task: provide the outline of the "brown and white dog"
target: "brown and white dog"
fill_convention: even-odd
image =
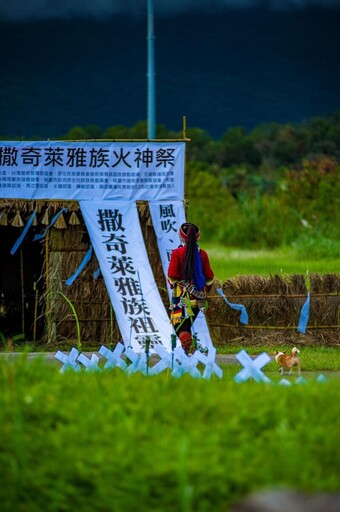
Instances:
[[[300,360],[297,354],[301,352],[295,347],[291,350],[291,355],[287,355],[284,351],[276,351],[274,354],[275,359],[279,366],[278,370],[282,376],[285,370],[291,374],[293,366],[297,366],[299,375],[301,372],[300,364]]]

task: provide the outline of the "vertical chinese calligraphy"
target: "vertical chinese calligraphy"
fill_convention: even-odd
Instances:
[[[125,345],[133,347],[137,351],[145,350],[147,345],[152,349],[154,345],[160,343],[166,346],[170,345],[171,331],[167,314],[157,289],[148,259],[140,226],[136,205],[128,202],[94,202],[80,202],[81,208],[106,284],[114,308]]]

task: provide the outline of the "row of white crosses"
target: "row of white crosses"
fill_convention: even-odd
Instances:
[[[69,355],[59,350],[54,357],[63,364],[60,370],[62,373],[69,369],[76,371],[80,371],[83,366],[88,371],[97,371],[119,368],[129,375],[139,372],[139,371],[146,375],[156,375],[169,368],[169,370],[174,377],[179,377],[184,374],[189,374],[195,378],[199,378],[210,379],[214,373],[220,380],[223,376],[223,372],[216,362],[216,350],[212,345],[206,355],[197,350],[192,355],[188,356],[180,346],[169,352],[167,351],[163,345],[155,344],[154,350],[160,359],[152,366],[149,365],[149,358],[146,352],[138,354],[131,348],[126,349],[122,343],[118,343],[113,351],[102,345],[98,352],[106,361],[102,369],[99,365],[100,360],[97,354],[92,354],[91,358],[80,352],[75,348],[72,348]],[[205,367],[202,374],[197,366],[199,362]]]
[[[179,377],[186,373],[195,378],[203,378],[209,380],[214,373],[221,380],[223,372],[216,362],[216,349],[211,345],[207,355],[197,350],[188,357],[180,346],[169,352],[160,344],[154,345],[154,350],[160,359],[153,366],[149,367],[149,358],[146,352],[138,354],[131,348],[126,349],[122,343],[118,343],[113,351],[103,345],[99,350],[99,354],[106,360],[103,369],[119,368],[130,375],[139,371],[146,375],[156,375],[165,370],[169,369],[174,377]],[[251,358],[244,349],[235,355],[237,359],[243,367],[234,377],[235,382],[242,383],[250,379],[260,382],[271,383],[272,381],[263,373],[262,368],[271,361],[270,356],[264,352],[255,358]],[[99,365],[99,357],[93,353],[91,359],[73,347],[69,355],[59,351],[55,354],[55,358],[64,364],[60,370],[63,374],[68,368],[79,372],[82,366],[88,371],[98,371],[102,369]],[[288,386],[292,384],[289,380],[282,378],[279,384]],[[300,384],[307,381],[300,375],[295,382]],[[327,379],[321,374],[317,377],[317,382],[323,382]],[[199,362],[204,365],[203,375],[197,366]]]

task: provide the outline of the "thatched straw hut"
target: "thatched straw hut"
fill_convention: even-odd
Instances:
[[[54,345],[69,344],[79,341],[88,348],[96,347],[100,344],[114,344],[121,339],[119,330],[102,277],[95,278],[94,274],[99,266],[95,255],[70,287],[65,282],[77,269],[89,248],[90,240],[77,202],[47,201],[0,200],[1,277],[0,282],[0,331],[3,339],[23,332],[26,339]],[[229,279],[223,283],[215,282],[210,297],[210,306],[207,318],[214,345],[237,344],[241,346],[267,344],[277,345],[289,343],[335,345],[340,344],[340,275],[336,274],[325,275],[311,274],[307,282],[306,277],[300,275],[263,277],[250,275]],[[138,202],[138,209],[145,242],[155,279],[166,308],[168,304],[165,282],[147,202]],[[298,334],[297,328],[300,312],[306,298],[308,287],[311,295],[309,320],[307,334]],[[230,302],[242,304],[246,307],[249,318],[249,325],[240,324],[238,312],[228,307],[216,290],[220,286]],[[37,212],[36,219],[22,243],[13,256],[10,252],[33,211]],[[53,216],[66,206],[67,211],[62,214],[41,241],[33,241],[33,234],[42,232],[49,224]]]
[[[77,202],[55,201],[44,201],[0,200],[1,275],[0,288],[1,295],[0,330],[6,338],[23,332],[26,339],[56,344],[78,340],[77,324],[79,321],[81,342],[93,346],[103,343],[110,344],[120,340],[120,334],[102,276],[95,278],[94,273],[99,267],[95,254],[72,285],[68,286],[64,283],[77,269],[89,248],[90,240]],[[166,301],[165,282],[158,252],[156,238],[151,224],[147,203],[139,202],[138,209],[144,238],[157,285]],[[33,210],[37,212],[36,219],[22,243],[14,255],[9,254]],[[34,234],[43,232],[53,216],[63,208],[67,208],[67,213],[63,212],[41,241],[33,241]]]

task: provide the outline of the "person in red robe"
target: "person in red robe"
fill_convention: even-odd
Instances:
[[[204,312],[207,308],[206,292],[210,290],[213,282],[214,274],[211,268],[207,252],[199,248],[197,242],[200,237],[200,231],[197,225],[190,223],[183,223],[179,230],[179,235],[182,245],[172,251],[168,271],[168,281],[172,290],[172,298],[170,310],[170,319],[172,324],[184,350],[188,354],[192,348],[193,340],[191,328],[200,310]]]

